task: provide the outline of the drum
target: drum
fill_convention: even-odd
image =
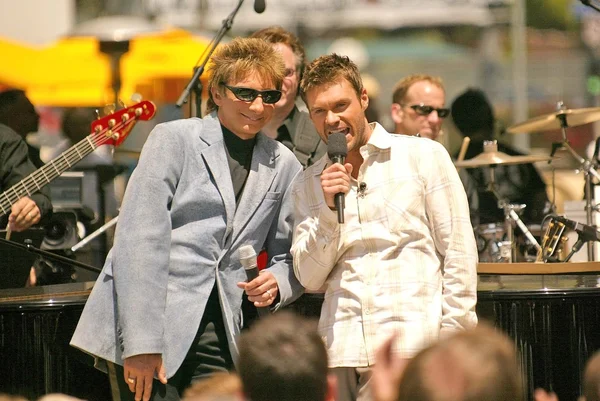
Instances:
[[[511,244],[508,240],[504,224],[502,223],[491,223],[489,224],[482,224],[475,228],[475,235],[480,263],[508,263],[511,259]],[[514,227],[514,241],[516,249],[516,259],[512,262],[532,262],[536,261],[538,251],[536,244],[532,243],[522,231],[519,227]],[[528,225],[527,227],[539,245],[542,235],[540,225]]]
[[[556,392],[560,400],[576,400],[581,393],[582,373],[587,360],[600,346],[600,288],[597,288],[599,277],[594,275],[578,276],[569,275],[551,276],[487,276],[479,275],[477,314],[481,321],[487,321],[506,332],[513,339],[519,355],[519,360],[525,380],[526,388],[526,399],[532,400],[535,388],[541,387]]]
[[[0,291],[0,388],[2,392],[23,396],[29,399],[35,399],[47,393],[60,392],[91,401],[105,401],[111,399],[108,377],[94,368],[92,357],[68,345],[89,294],[92,283],[74,283],[70,284]]]
[[[475,235],[478,253],[480,262],[490,263],[507,262],[510,260],[510,243],[506,241],[504,225],[501,223],[491,223],[489,224],[482,224],[475,228]]]

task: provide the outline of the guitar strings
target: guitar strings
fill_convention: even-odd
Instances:
[[[130,117],[125,121],[121,121],[111,128],[105,128],[98,132],[87,136],[75,145],[64,152],[60,155],[29,175],[21,181],[5,191],[0,196],[0,208],[3,214],[7,214],[13,204],[26,195],[30,196],[42,187],[60,175],[64,171],[71,167],[90,153],[99,147],[114,139],[105,135],[110,130],[119,130],[127,126],[134,120],[138,118],[134,112],[134,117]],[[20,184],[24,188],[19,192],[14,188]],[[42,179],[46,181],[44,185],[39,186],[38,181]],[[83,151],[84,155],[82,157],[79,151]],[[45,170],[49,170],[47,175]],[[13,195],[8,194],[12,191]]]

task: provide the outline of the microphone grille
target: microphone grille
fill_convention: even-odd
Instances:
[[[239,257],[241,261],[252,259],[257,257],[256,253],[254,249],[251,245],[244,245],[239,248]]]
[[[337,132],[328,136],[328,144],[327,151],[330,158],[337,156],[342,156],[346,157],[348,151],[346,139],[345,134],[341,132]]]

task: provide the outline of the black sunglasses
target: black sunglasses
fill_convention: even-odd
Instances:
[[[282,96],[282,92],[278,90],[266,90],[260,91],[255,89],[240,87],[236,87],[230,86],[224,83],[220,83],[225,87],[231,91],[237,99],[247,102],[251,102],[255,100],[259,95],[265,104],[273,104],[278,102]]]
[[[417,114],[423,116],[427,116],[435,110],[440,118],[444,118],[448,116],[450,113],[450,109],[446,108],[436,108],[432,106],[421,104],[417,104],[419,105],[413,105],[407,106],[413,109]]]

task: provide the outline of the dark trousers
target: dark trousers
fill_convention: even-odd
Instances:
[[[233,369],[233,363],[230,353],[224,324],[216,290],[213,289],[208,302],[205,313],[201,321],[199,329],[193,342],[182,364],[175,374],[169,379],[166,385],[155,379],[153,383],[151,401],[179,401],[182,397],[184,391],[192,382],[201,380],[208,377],[213,373],[219,371],[228,371]],[[122,366],[108,362],[109,368],[109,377],[114,401],[134,401],[134,393],[130,392],[129,388],[124,378],[124,371]]]

